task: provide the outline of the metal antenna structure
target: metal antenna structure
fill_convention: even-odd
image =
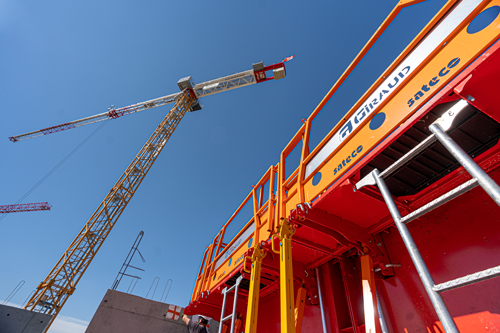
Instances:
[[[147,298],[156,280],[156,285],[153,291],[151,300],[153,300],[154,296],[155,293],[160,281],[160,278],[159,277],[155,277],[145,298]]]
[[[173,283],[173,280],[172,279],[168,279],[163,292],[162,295],[161,299],[159,300],[162,302],[166,302],[166,300],[168,296],[170,289]],[[163,296],[168,286],[170,281],[170,285],[166,294],[165,298],[163,298]]]
[[[12,298],[21,288],[25,283],[24,279],[23,281],[22,279],[16,286],[3,303],[3,305],[7,304]]]
[[[145,270],[131,265],[130,263],[134,256],[137,251],[142,260],[144,264],[146,261],[140,252],[138,247],[143,237],[144,233],[143,231],[140,231],[127,256],[112,286],[111,290],[116,290],[124,275],[131,277],[134,279],[141,279],[140,277],[132,275],[126,274],[127,267],[129,267],[143,271]]]

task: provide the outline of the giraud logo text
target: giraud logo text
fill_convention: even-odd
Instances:
[[[428,83],[424,84],[418,92],[414,94],[414,97],[410,99],[407,103],[408,103],[408,107],[410,107],[417,101],[424,97],[424,95],[432,89],[432,87],[436,85],[440,80],[440,78],[444,77],[449,73],[451,69],[458,65],[460,61],[460,58],[453,58],[446,67],[442,68],[436,76],[430,79]]]
[[[377,106],[380,103],[393,91],[400,82],[400,80],[403,80],[410,70],[410,66],[405,66],[400,72],[396,74],[389,80],[384,82],[383,86],[377,90],[373,99],[365,101],[365,105],[356,111],[353,117],[351,117],[341,129],[340,132],[340,141],[342,141],[370,114]]]

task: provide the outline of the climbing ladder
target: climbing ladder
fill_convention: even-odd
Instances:
[[[240,283],[243,278],[242,274],[237,279],[235,284],[228,289],[226,286],[222,291],[223,297],[223,301],[221,313],[221,318],[219,328],[219,333],[223,333],[223,323],[231,318],[231,324],[229,333],[234,333],[235,327],[236,318],[236,314],[238,295],[238,291]],[[233,310],[231,314],[225,317],[224,318],[225,309],[227,294],[231,292],[233,289],[235,293],[233,304]]]
[[[357,189],[370,185],[377,185],[380,191],[413,262],[436,312],[447,333],[455,333],[459,332],[442,298],[439,293],[495,277],[500,275],[500,266],[492,268],[462,277],[436,285],[410,233],[406,224],[479,185],[483,188],[492,199],[500,206],[500,188],[482,168],[446,133],[450,128],[456,116],[468,105],[467,101],[462,99],[453,106],[440,118],[428,127],[433,134],[419,144],[381,173],[376,168],[356,184]],[[384,180],[437,140],[440,142],[464,168],[473,178],[407,215],[402,217],[398,208]]]

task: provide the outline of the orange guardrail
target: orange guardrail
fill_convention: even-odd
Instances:
[[[255,244],[262,240],[268,240],[272,234],[276,226],[277,217],[275,213],[276,201],[276,177],[278,166],[271,166],[247,196],[215,237],[212,243],[205,252],[199,271],[192,297],[194,299],[203,292],[212,288],[228,275],[243,262],[245,252]],[[253,207],[253,216],[237,234],[226,245],[223,240],[225,233],[228,227],[248,203],[251,203]],[[267,200],[264,202],[265,195]],[[232,258],[236,258],[234,262]]]
[[[498,32],[493,25],[484,29],[479,33],[467,33],[467,25],[480,12],[486,8],[500,5],[500,0],[488,1],[479,1],[473,6],[465,2],[448,1],[408,46],[340,121],[311,152],[309,145],[312,123],[318,114],[402,8],[421,1],[400,2],[320,103],[306,120],[281,153],[280,162],[269,168],[228,221],[219,232],[205,252],[192,297],[193,301],[203,292],[216,286],[244,261],[244,253],[260,241],[270,240],[279,225],[299,203],[311,202],[344,177],[353,174],[349,170],[369,152],[382,142],[432,97],[500,37]],[[223,242],[225,231],[248,201],[252,200],[254,215],[240,231],[226,246]],[[286,178],[286,158],[302,143],[299,166]],[[383,114],[384,119],[376,126],[372,126],[374,118]],[[268,192],[264,203],[264,190],[266,183]],[[420,57],[415,61],[414,53]]]

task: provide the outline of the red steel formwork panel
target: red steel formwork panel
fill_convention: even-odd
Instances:
[[[496,182],[500,182],[500,106],[497,100],[497,93],[500,89],[500,43],[497,36],[431,96],[413,113],[369,151],[363,151],[352,164],[321,193],[307,203],[297,200],[302,209],[291,210],[286,201],[301,191],[300,182],[306,186],[314,174],[301,179],[301,171],[296,171],[282,186],[284,199],[268,202],[268,207],[284,209],[277,215],[292,222],[297,229],[292,239],[293,253],[294,293],[302,286],[307,290],[301,332],[323,332],[317,281],[320,280],[324,316],[327,332],[365,332],[365,306],[363,297],[361,256],[366,252],[373,260],[373,270],[382,310],[387,322],[389,332],[421,332],[440,333],[444,331],[386,205],[377,187],[368,186],[356,191],[354,185],[374,168],[384,169],[390,165],[397,146],[405,144],[406,136],[413,131],[420,131],[422,136],[427,135],[428,127],[458,100],[465,99],[470,103],[459,117],[450,134],[466,151]],[[500,265],[500,208],[479,186],[409,223],[408,227],[436,284],[451,280]],[[442,296],[460,332],[500,332],[500,278],[496,277],[485,281],[444,292]],[[459,165],[453,163],[416,186],[412,175],[418,174],[425,165],[417,167],[409,164],[404,167],[416,173],[403,172],[390,176],[386,181],[395,189],[409,187],[395,196],[396,203],[403,216],[415,210],[470,179],[470,175]],[[239,296],[237,311],[241,319],[245,319],[249,278],[246,256],[251,252],[251,238],[246,252],[242,255],[243,263],[238,259],[230,274],[212,269],[197,281],[198,294],[194,292],[192,301],[185,313],[203,313],[218,318],[222,301],[220,291],[226,286],[231,286],[239,275],[244,275],[242,291]],[[260,241],[268,255],[263,259],[257,332],[280,332],[280,296],[278,255],[269,250],[274,239],[264,238],[261,230]],[[449,158],[437,143],[433,148],[437,159],[429,161],[429,165]],[[302,128],[284,151],[308,134]],[[485,2],[484,6],[500,11],[500,5]],[[260,222],[264,215],[256,212],[254,221]],[[263,212],[264,208],[255,203],[256,211]],[[435,74],[441,69],[429,68]],[[282,173],[283,164],[276,167]],[[228,257],[231,266],[231,251]]]

